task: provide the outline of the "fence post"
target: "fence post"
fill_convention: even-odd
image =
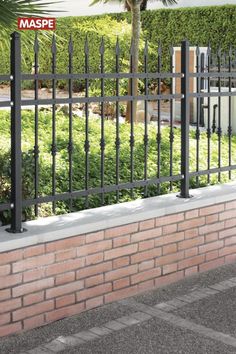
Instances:
[[[184,76],[181,79],[181,92],[182,96],[181,101],[181,174],[185,177],[181,181],[181,189],[179,197],[184,198],[190,198],[189,191],[189,128],[190,114],[189,85],[189,42],[186,40],[182,42],[181,49],[181,72]]]
[[[11,200],[12,208],[11,223],[11,227],[6,231],[13,233],[20,233],[24,231],[22,227],[22,180],[21,171],[22,167],[21,144],[21,41],[20,34],[16,32],[11,34],[11,59],[10,57],[11,65],[11,100],[12,104],[11,109]]]

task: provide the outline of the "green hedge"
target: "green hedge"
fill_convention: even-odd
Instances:
[[[51,153],[52,135],[52,120],[51,113],[43,111],[39,115],[38,127],[39,139],[39,196],[52,195],[52,157]],[[34,113],[29,111],[23,111],[22,118],[22,147],[23,169],[23,197],[27,199],[34,199],[34,168],[35,164],[33,151],[34,147]],[[69,131],[69,118],[59,111],[56,115],[56,141],[57,145],[56,168],[56,193],[68,192],[69,187],[69,157],[68,153]],[[9,202],[10,194],[10,112],[0,111],[0,203]],[[74,151],[72,160],[73,168],[73,190],[83,190],[85,186],[85,154],[84,150],[85,132],[85,118],[73,117],[73,131]],[[89,188],[99,187],[101,183],[101,149],[100,145],[101,131],[101,121],[91,116],[89,123],[89,138],[90,142],[89,165]],[[115,148],[116,130],[116,122],[105,120],[105,138],[104,185],[116,185],[116,152]],[[130,123],[120,124],[120,141],[121,139],[119,168],[120,174],[120,183],[129,182],[131,177],[130,160]],[[143,142],[144,136],[144,124],[136,124],[134,128],[135,139],[134,152],[134,180],[142,180],[144,176],[144,163],[145,151]],[[147,162],[147,171],[149,179],[157,177],[157,158],[158,154],[156,140],[157,128],[156,124],[150,124],[148,128],[149,138],[149,144]],[[162,127],[161,154],[161,163],[160,176],[169,176],[170,166],[170,147],[169,136],[170,132],[168,127]],[[180,129],[176,128],[173,149],[173,175],[180,174],[180,154],[181,148]],[[199,155],[200,159],[200,170],[207,170],[207,137],[205,132],[201,134]],[[196,144],[195,133],[192,129],[190,133],[190,171],[196,171]],[[211,167],[218,167],[218,135],[213,134],[211,140]],[[228,138],[223,135],[221,147],[222,166],[228,165]],[[55,209],[58,214],[70,211],[69,202],[58,202]],[[89,200],[89,208],[101,206],[100,195],[90,195]],[[52,211],[51,203],[41,205],[40,212],[41,216],[51,215]],[[85,198],[77,198],[73,204],[73,210],[82,210],[85,206]],[[105,194],[105,204],[114,204],[116,200],[116,192]],[[120,202],[131,200],[130,190],[121,190],[120,195]],[[144,188],[133,188],[133,199],[144,197]],[[148,196],[153,196],[158,194],[157,184],[148,186]],[[169,193],[170,184],[166,182],[161,184],[160,189],[161,194]],[[5,223],[9,221],[9,212],[0,213],[0,219]],[[33,208],[27,208],[24,213],[27,219],[33,218]],[[207,176],[199,176],[200,187],[207,185]],[[210,183],[215,184],[218,180],[218,174],[212,174]],[[232,136],[232,151],[236,151],[236,136]],[[179,182],[173,182],[173,192],[179,191]],[[228,181],[228,173],[222,173],[222,183]],[[190,187],[196,187],[196,179],[192,178]],[[232,154],[232,165],[236,163],[235,155]],[[236,171],[232,171],[232,178],[236,177]]]
[[[220,45],[224,51],[231,45],[236,46],[236,5],[226,5],[224,6],[197,7],[173,9],[149,10],[142,12],[142,39],[146,38],[149,40],[151,48],[150,59],[150,66],[153,70],[157,64],[156,52],[159,41],[161,41],[164,49],[164,69],[167,70],[169,65],[167,54],[168,49],[172,45],[176,46],[180,44],[182,40],[186,38],[190,41],[191,45],[196,45],[205,46],[210,42],[214,50]],[[115,45],[117,34],[120,38],[121,52],[121,70],[128,70],[129,66],[130,24],[130,13],[115,14],[86,17],[67,17],[58,19],[57,30],[59,48],[58,53],[58,72],[67,72],[68,68],[68,55],[67,51],[68,39],[71,33],[74,39],[74,70],[78,72],[83,72],[84,68],[84,41],[87,33],[89,38],[90,48],[90,72],[98,72],[100,64],[99,49],[101,36],[104,36],[106,48],[105,57],[105,69],[109,72],[114,71],[115,61]],[[47,38],[43,38],[41,43],[40,68],[41,72],[51,72],[50,33]],[[33,52],[29,50],[29,41],[26,40],[23,49],[23,67],[24,71],[30,71],[33,60]],[[8,72],[9,66],[9,55],[8,51],[0,47],[0,53],[1,57],[0,66],[0,73],[4,73]],[[34,34],[29,32],[23,36],[32,40]],[[58,86],[65,86],[66,82],[58,82]],[[77,82],[78,87],[84,83]],[[99,86],[94,83],[95,88]],[[143,48],[143,39],[141,46]]]

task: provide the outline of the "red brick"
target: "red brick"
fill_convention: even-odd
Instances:
[[[11,293],[10,289],[4,289],[6,290],[1,290],[0,293],[0,301],[6,300],[10,298],[11,297]]]
[[[23,258],[23,250],[16,250],[16,251],[4,253],[0,253],[0,265],[7,264],[8,264],[15,261],[19,260]]]
[[[198,209],[194,209],[194,210],[187,211],[185,214],[185,220],[191,219],[193,218],[197,218],[199,215],[199,211]]]
[[[76,249],[67,249],[69,250],[58,251],[60,252],[56,253],[56,262],[59,262],[64,261],[70,259],[72,259],[76,257]]]
[[[62,296],[62,295],[72,293],[81,289],[84,287],[84,281],[75,281],[77,282],[70,283],[49,289],[46,290],[46,299]]]
[[[173,263],[184,258],[184,253],[182,250],[181,252],[177,252],[173,254],[167,255],[162,257],[158,257],[156,260],[156,266],[165,265]]]
[[[125,246],[118,248],[107,251],[105,251],[104,259],[107,260],[108,260],[121,257],[127,255],[132,254],[136,252],[137,252],[138,246],[138,244],[130,244],[132,245]]]
[[[45,279],[44,279],[29,283],[15,287],[12,289],[12,293],[13,297],[18,297],[27,294],[31,293],[54,286],[54,279],[52,278],[47,278]]]
[[[155,281],[156,280],[152,279],[144,282],[138,283],[138,290],[142,292],[145,291],[151,290],[155,288]]]
[[[80,279],[88,277],[94,275],[109,271],[110,270],[112,269],[112,262],[106,262],[92,266],[80,269],[80,270],[76,272],[76,279]]]
[[[225,239],[225,246],[231,245],[236,243],[236,236],[235,236]]]
[[[231,263],[232,263],[236,262],[236,254],[231,254],[233,255],[229,255],[225,257],[225,262],[226,264]]]
[[[4,325],[8,323],[10,323],[11,319],[10,313],[4,313],[6,314],[1,314],[0,319],[0,326]]]
[[[84,244],[85,242],[85,237],[84,235],[80,235],[75,237],[65,239],[58,241],[51,242],[46,245],[46,252],[54,252],[60,250],[65,250],[71,248],[78,247]]]
[[[11,266],[9,265],[2,265],[4,266],[0,266],[0,276],[4,276],[10,274],[11,268]]]
[[[86,310],[90,310],[90,309],[98,307],[102,305],[103,305],[103,296],[98,297],[94,298],[93,298],[86,301],[86,306],[85,304]]]
[[[195,274],[198,273],[198,266],[193,266],[193,267],[185,269],[185,276],[190,276]]]
[[[198,247],[192,247],[194,248],[187,249],[185,250],[185,254],[184,258],[187,258],[195,256],[198,254]]]
[[[143,282],[144,281],[151,279],[153,279],[160,276],[161,274],[161,268],[154,268],[156,269],[145,270],[147,271],[139,272],[139,273],[132,276],[131,277],[131,283],[132,285]]]
[[[134,233],[131,237],[131,242],[137,242],[149,239],[152,239],[157,237],[161,235],[162,233],[162,228],[157,228],[143,231],[136,233]]]
[[[113,247],[118,247],[129,244],[130,242],[130,235],[127,235],[119,237],[113,239]]]
[[[71,282],[75,281],[75,271],[71,272],[70,272],[62,274],[56,276],[55,281],[55,285],[60,285]]]
[[[212,250],[215,250],[223,247],[224,243],[222,239],[221,241],[217,241],[213,242],[200,246],[199,247],[199,253],[204,253],[208,252]]]
[[[148,219],[150,220],[146,220],[139,223],[139,230],[141,231],[154,228],[155,223],[155,219]]]
[[[141,271],[149,269],[154,268],[155,264],[154,265],[154,260],[147,260],[149,261],[144,261],[139,264],[138,267],[139,271]]]
[[[105,281],[111,281],[122,278],[129,275],[134,274],[138,272],[138,265],[133,265],[125,267],[116,270],[110,271],[112,272],[107,272],[105,275]]]
[[[223,238],[231,236],[236,236],[236,227],[229,229],[225,229],[219,232],[219,237],[220,239]]]
[[[185,230],[184,235],[185,233],[185,239],[188,239],[193,238],[198,236],[198,228],[192,228],[194,229]]]
[[[171,264],[163,266],[162,270],[163,274],[164,275],[178,271],[177,270],[177,263],[172,263],[174,264]]]
[[[206,261],[208,261],[218,258],[219,254],[219,251],[218,250],[214,250],[212,251],[211,251],[206,254]]]
[[[36,269],[24,272],[23,275],[23,280],[24,282],[28,282],[36,280],[41,279],[45,276],[45,269],[43,268],[38,268],[40,269]]]
[[[232,219],[229,219],[225,221],[225,228],[230,228],[236,226],[236,218]]]
[[[37,268],[41,266],[44,266],[53,263],[55,258],[54,254],[46,254],[48,255],[43,255],[30,258],[14,263],[13,264],[13,273],[21,272],[27,270]]]
[[[23,306],[26,306],[31,305],[35,303],[43,302],[44,298],[44,291],[41,291],[39,292],[27,295],[23,297]]]
[[[64,307],[68,305],[71,305],[75,303],[75,294],[68,294],[70,295],[61,296],[63,297],[56,298],[56,308]]]
[[[211,242],[218,240],[218,232],[213,232],[215,233],[207,234],[205,237],[205,241],[206,243]]]
[[[22,327],[21,322],[17,322],[17,323],[10,324],[5,326],[0,327],[0,337],[6,336],[14,333],[20,332],[22,329]]]
[[[219,218],[219,215],[217,214],[211,214],[213,215],[206,216],[206,224],[210,224],[213,223],[218,222]]]
[[[156,226],[168,225],[172,223],[177,223],[184,220],[184,213],[180,213],[178,214],[172,214],[165,216],[157,218],[156,219]]]
[[[162,252],[162,249],[160,248],[155,248],[151,250],[149,250],[135,254],[136,255],[131,256],[131,264],[142,262],[142,261],[155,258],[161,256]]]
[[[45,245],[43,244],[35,246],[33,246],[29,247],[24,250],[24,255],[23,253],[24,258],[28,258],[44,254],[45,252]]]
[[[218,258],[218,259],[205,263],[204,263],[199,266],[199,270],[200,272],[205,271],[216,268],[223,265],[224,263],[224,258]]]
[[[197,256],[183,260],[178,263],[178,268],[179,270],[191,267],[195,265],[197,265],[203,263],[205,260],[205,255],[199,255]]]
[[[104,275],[102,274],[101,274],[85,279],[85,286],[86,288],[94,286],[100,284],[104,282]]]
[[[136,285],[134,286],[130,286],[132,287],[117,290],[105,295],[105,303],[107,303],[115,301],[132,296],[136,295],[138,292],[138,286]]]
[[[85,259],[84,258],[81,258],[77,259],[67,260],[66,262],[58,263],[53,264],[48,266],[46,269],[46,276],[50,276],[58,274],[67,272],[72,270],[76,270],[81,268],[84,267],[85,263]]]
[[[154,240],[148,240],[146,241],[140,242],[139,245],[139,251],[143,251],[149,249],[153,249],[154,247]]]
[[[21,299],[12,299],[10,300],[6,300],[8,301],[1,302],[0,311],[1,314],[7,312],[11,311],[20,307],[21,307]]]
[[[104,256],[103,252],[99,252],[101,253],[98,253],[91,255],[86,256],[85,260],[86,264],[86,266],[93,265],[91,264],[96,264],[102,262],[104,258]]]
[[[24,330],[28,330],[39,327],[43,326],[45,323],[44,319],[44,315],[42,314],[35,316],[27,319],[23,321],[23,326]]]
[[[121,257],[113,260],[113,267],[111,268],[115,269],[120,268],[126,266],[130,264],[130,257],[128,256],[123,256],[125,257]]]
[[[236,217],[236,209],[231,209],[233,210],[230,210],[220,213],[219,218],[221,220],[231,219]]]
[[[88,244],[77,248],[77,255],[78,257],[85,256],[95,253],[102,252],[106,250],[108,250],[112,248],[112,240],[106,240],[98,242],[92,244]]]
[[[234,209],[236,208],[236,201],[233,201],[225,203],[225,210]]]
[[[88,243],[92,243],[100,241],[104,239],[104,231],[100,231],[98,232],[87,234],[86,233],[85,240],[86,244]]]
[[[168,234],[172,234],[176,232],[177,230],[177,224],[172,224],[164,226],[163,225],[163,230],[162,234],[164,235]]]
[[[236,245],[231,246],[225,247],[219,250],[219,255],[220,257],[223,256],[230,254],[236,253]]]
[[[130,234],[134,232],[138,231],[138,223],[132,223],[134,224],[130,224],[113,228],[112,228],[105,230],[105,238],[109,238],[116,237],[123,235]]]
[[[184,278],[184,272],[182,271],[180,271],[175,273],[170,274],[160,277],[155,280],[155,286],[159,287],[167,285],[171,283],[176,282]]]
[[[35,315],[44,313],[53,309],[54,307],[54,301],[52,300],[48,301],[47,301],[36,304],[34,304],[30,306],[22,308],[13,312],[13,321],[16,321],[21,320],[26,318],[31,317]]]
[[[77,304],[66,307],[61,308],[47,313],[46,316],[46,322],[53,322],[58,320],[61,319],[78,314],[84,311],[85,307],[85,305],[84,303],[80,303],[78,304]]]
[[[211,206],[210,206],[200,209],[200,216],[204,216],[212,214],[215,214],[220,212],[224,210],[224,204],[219,204]]]
[[[184,239],[184,232],[180,232],[172,235],[168,235],[155,239],[155,246],[162,246],[168,244],[169,244],[180,241]]]
[[[168,245],[164,246],[163,247],[163,255],[165,255],[173,253],[177,251],[177,244],[175,243],[171,244]]]
[[[77,297],[77,302],[80,302],[87,299],[96,297],[99,295],[105,294],[110,292],[111,290],[112,292],[112,285],[111,283],[108,283],[100,285],[90,288],[79,291],[76,293]]]
[[[130,285],[130,278],[128,277],[120,279],[114,281],[113,284],[113,289],[116,290],[127,287]]]
[[[5,277],[0,277],[0,289],[2,289],[10,287],[20,283],[22,283],[22,274],[13,274],[15,275],[3,276]]]
[[[219,223],[210,224],[203,226],[199,228],[199,234],[201,235],[214,232],[220,230],[224,229],[224,222],[217,222]]]
[[[198,218],[187,220],[182,222],[178,224],[178,231],[184,231],[182,230],[192,229],[200,226],[205,225],[205,217],[198,217]]]

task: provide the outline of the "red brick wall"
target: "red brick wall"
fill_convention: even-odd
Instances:
[[[176,281],[192,274],[210,269],[236,260],[236,201],[189,211],[109,229],[25,248],[5,253],[0,253],[0,336],[6,335],[35,327],[129,296]]]

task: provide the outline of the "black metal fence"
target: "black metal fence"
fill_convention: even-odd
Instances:
[[[79,198],[84,198],[84,207],[89,208],[89,195],[99,195],[101,205],[106,205],[105,196],[113,192],[115,202],[119,202],[121,190],[129,190],[132,199],[135,188],[141,188],[143,197],[149,197],[148,188],[156,185],[154,194],[160,194],[160,185],[167,182],[171,192],[175,182],[180,190],[180,197],[189,198],[190,181],[194,180],[196,188],[200,185],[199,178],[205,175],[209,184],[212,174],[217,174],[217,180],[221,183],[221,174],[226,172],[230,180],[232,176],[231,171],[236,169],[232,148],[234,112],[233,107],[236,93],[233,89],[233,82],[236,78],[234,68],[233,53],[230,48],[224,60],[227,66],[222,67],[222,53],[218,52],[215,62],[209,45],[205,55],[206,65],[202,59],[198,46],[194,53],[194,72],[190,72],[190,49],[188,41],[183,41],[180,49],[181,55],[181,71],[175,72],[175,53],[172,47],[170,53],[169,72],[162,72],[162,53],[160,45],[157,54],[157,70],[151,73],[148,69],[148,44],[145,44],[143,72],[135,73],[132,69],[133,58],[132,45],[130,55],[130,72],[120,72],[120,53],[118,40],[114,51],[116,66],[114,73],[106,73],[104,67],[104,57],[105,47],[102,39],[100,50],[100,73],[89,73],[89,43],[86,39],[84,50],[85,60],[83,73],[75,73],[73,67],[73,42],[70,38],[68,49],[68,72],[63,74],[57,74],[57,49],[55,37],[52,42],[52,72],[48,74],[39,73],[39,43],[36,35],[34,46],[34,74],[25,74],[21,72],[21,37],[16,32],[11,35],[11,75],[0,75],[0,81],[9,81],[11,87],[10,100],[0,102],[0,108],[10,108],[11,128],[11,182],[10,186],[11,196],[9,202],[0,203],[0,212],[11,210],[11,225],[8,231],[16,233],[22,232],[22,212],[25,208],[33,206],[36,217],[39,206],[44,203],[52,203],[54,213],[58,202],[69,201],[68,210],[73,210],[73,201]],[[51,126],[51,194],[41,196],[39,191],[40,167],[39,158],[40,154],[39,143],[39,109],[40,105],[50,105],[52,114]],[[33,198],[23,198],[22,163],[22,107],[34,106],[33,193]],[[68,190],[57,193],[57,139],[56,112],[58,103],[68,105],[68,139],[67,143],[68,171]],[[84,104],[84,133],[83,152],[80,163],[83,167],[83,189],[74,189],[73,178],[76,172],[72,156],[76,155],[74,140],[74,125],[73,104]],[[91,150],[89,104],[95,101],[100,107],[100,133],[99,140],[100,150],[99,163],[99,184],[91,187],[90,152]],[[115,136],[114,145],[115,177],[113,183],[108,183],[104,177],[106,152],[105,123],[106,125],[105,105],[108,101],[115,105]],[[122,161],[120,154],[122,142],[120,138],[120,106],[122,102],[130,102],[131,108],[129,142],[129,179],[121,182],[120,173]],[[143,177],[137,179],[135,173],[135,132],[136,120],[134,107],[135,101],[143,101]],[[155,102],[157,114],[155,139],[156,147],[156,156],[155,175],[150,177],[148,171],[149,138],[148,101]],[[168,135],[168,161],[162,161],[162,135],[161,104],[162,100],[169,104]],[[176,132],[175,118],[176,112],[175,105],[179,101],[181,106],[180,140],[179,169],[178,173],[172,168],[175,150],[174,144]],[[51,98],[39,98],[39,84],[41,80],[50,80],[52,84]],[[21,81],[34,81],[34,98],[22,99]],[[68,98],[58,98],[56,92],[56,84],[58,80],[68,80]],[[73,97],[73,80],[81,80],[84,84],[84,95]],[[90,80],[100,80],[100,95],[90,96]],[[120,95],[120,82],[124,79],[129,81],[131,89],[127,95]],[[225,135],[227,139],[227,164],[222,165],[222,139]],[[211,158],[212,151],[211,146],[212,141],[217,142],[217,165],[212,167]],[[105,83],[108,79],[114,83],[115,94],[110,96],[105,95]],[[189,167],[191,157],[190,140],[194,135],[194,170]],[[143,92],[135,94],[134,83],[136,78],[143,81]],[[201,133],[206,135],[204,151],[205,155],[201,157],[200,141]],[[168,81],[170,89],[167,93],[160,92],[163,79]],[[150,92],[150,84],[154,80],[157,84],[157,93]],[[161,163],[167,164],[168,173],[162,176]],[[202,158],[206,158],[206,168],[201,168]],[[180,92],[176,89],[176,83],[181,81]],[[212,79],[217,84],[213,90],[211,85]],[[226,133],[221,127],[227,125]],[[191,113],[195,118],[190,122]],[[222,88],[227,81],[227,88]]]

